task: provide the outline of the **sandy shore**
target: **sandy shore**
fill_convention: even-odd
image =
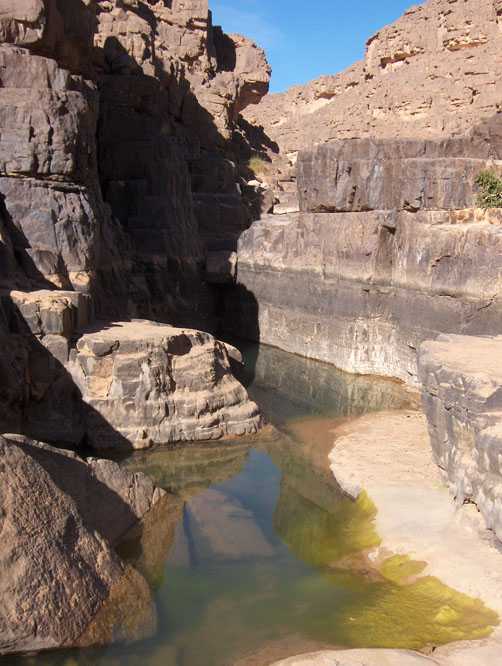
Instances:
[[[502,617],[502,547],[485,527],[480,515],[473,505],[456,506],[432,458],[425,417],[421,413],[400,411],[371,414],[342,425],[335,433],[335,445],[329,456],[331,468],[335,477],[345,491],[355,498],[365,489],[377,508],[377,529],[383,543],[369,556],[377,561],[390,553],[407,555],[414,559],[428,563],[423,574],[437,577],[445,584],[472,597],[479,598]],[[395,650],[355,650],[315,653],[278,662],[276,666],[410,666],[424,664],[444,666],[499,666],[502,662],[502,627],[498,626],[490,637],[482,641],[456,643],[437,649],[431,657]]]

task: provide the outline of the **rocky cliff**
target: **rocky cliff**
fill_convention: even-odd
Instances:
[[[2,391],[0,422],[4,430],[23,432],[40,439],[77,443],[87,437],[88,424],[97,422],[67,367],[77,340],[87,326],[95,332],[114,319],[144,318],[211,329],[214,324],[214,296],[205,279],[207,239],[220,234],[218,214],[228,213],[223,238],[233,237],[250,223],[248,206],[241,196],[239,171],[232,159],[231,138],[236,118],[247,105],[257,102],[267,92],[270,70],[262,50],[241,35],[227,35],[212,24],[207,2],[112,0],[3,0],[0,4],[0,119],[2,158],[0,166],[1,337],[5,344],[0,363],[7,379]],[[231,420],[236,433],[235,415],[226,419],[223,391],[212,406],[206,404],[207,423],[218,410],[217,422]],[[258,415],[243,391],[233,390],[231,409],[240,402],[252,420]],[[157,427],[165,415],[159,404],[139,427]],[[165,367],[170,364],[168,350],[161,347],[157,354]],[[217,344],[208,337],[215,356],[207,362],[219,367]],[[203,372],[199,389],[209,388],[212,380]],[[100,434],[114,428],[101,419]],[[168,401],[169,387],[158,391]],[[195,423],[189,428],[192,438],[197,436]],[[86,372],[92,374],[95,365],[88,362]]]
[[[490,334],[500,332],[500,212],[476,210],[476,176],[485,168],[499,169],[502,146],[498,98],[500,94],[500,8],[490,0],[457,2],[433,0],[408,11],[404,17],[369,40],[364,61],[335,77],[325,77],[304,87],[268,97],[244,114],[247,122],[263,126],[250,134],[263,158],[271,161],[260,177],[280,198],[290,196],[292,179],[297,179],[297,213],[267,216],[240,237],[238,252],[238,289],[229,301],[228,311],[239,311],[238,323],[229,315],[229,327],[290,351],[334,363],[347,371],[394,376],[417,385],[416,351],[420,343],[441,333]]]
[[[265,216],[240,236],[236,258],[237,288],[227,296],[226,326],[233,331],[298,354],[327,361],[354,373],[389,375],[421,389],[435,458],[459,503],[474,502],[500,540],[500,378],[496,368],[502,328],[502,237],[500,209],[478,209],[476,177],[486,168],[500,175],[502,162],[502,119],[500,112],[502,50],[500,40],[502,5],[491,0],[431,0],[413,8],[368,41],[364,60],[345,71],[264,99],[259,105],[244,112],[241,127],[260,159],[258,178],[273,192],[277,204],[272,215]]]
[[[236,352],[205,332],[174,326],[184,322],[210,329],[214,319],[213,295],[205,279],[207,234],[219,235],[214,220],[204,229],[205,210],[230,204],[240,215],[228,224],[223,237],[237,235],[250,221],[247,204],[241,196],[238,166],[231,161],[231,137],[237,114],[267,92],[270,71],[263,52],[247,39],[212,26],[207,1],[69,0],[0,0],[0,371],[0,432],[23,433],[0,438],[0,531],[6,538],[0,550],[0,654],[136,640],[155,633],[157,613],[147,579],[162,566],[158,553],[167,551],[180,503],[159,490],[144,475],[128,473],[110,461],[82,459],[34,440],[81,447],[132,449],[183,441],[241,435],[256,431],[260,424],[258,409],[231,372],[229,355]],[[125,537],[139,557],[133,566],[122,561],[117,549]],[[163,535],[152,538],[144,523],[154,513]],[[231,194],[221,203],[221,181]]]
[[[498,75],[501,64],[500,42],[501,8],[498,0],[463,1],[429,0],[409,9],[400,19],[369,38],[364,59],[339,74],[322,77],[306,85],[292,88],[284,93],[266,96],[258,106],[247,109],[243,114],[246,121],[257,127],[261,126],[272,144],[276,143],[282,154],[294,158],[297,152],[318,143],[367,137],[393,139],[462,137],[477,126],[487,124],[483,133],[493,140],[498,133],[496,120],[493,126],[489,122],[499,112]]]
[[[207,159],[222,160],[237,112],[266,93],[270,74],[263,52],[245,38],[228,36],[212,26],[207,3],[94,1],[39,2],[3,3],[2,24],[2,192],[4,225],[11,226],[10,241],[30,279],[66,289],[93,292],[97,308],[125,310],[145,316],[181,317],[186,310],[193,312],[204,297],[200,282],[200,270],[204,260],[192,194],[191,171],[198,191],[201,174],[213,174]]]

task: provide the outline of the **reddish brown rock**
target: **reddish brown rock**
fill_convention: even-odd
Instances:
[[[95,461],[90,466],[75,456],[23,438],[7,439],[0,437],[0,528],[4,538],[0,550],[1,579],[0,584],[0,655],[60,647],[100,645],[115,640],[131,641],[150,635],[155,631],[156,613],[150,589],[142,576],[132,568],[124,565],[112,549],[112,545],[143,517],[162,495],[147,479],[120,470],[117,464]]]

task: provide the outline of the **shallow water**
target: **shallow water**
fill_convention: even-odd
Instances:
[[[120,553],[142,571],[154,588],[159,620],[156,636],[141,643],[92,651],[48,654],[22,659],[19,663],[41,666],[260,666],[289,655],[331,646],[422,648],[459,639],[485,636],[496,618],[479,603],[453,591],[431,578],[414,579],[421,566],[401,558],[386,561],[381,573],[369,570],[361,554],[380,542],[374,526],[375,507],[365,495],[356,503],[343,497],[328,468],[327,455],[334,438],[333,430],[347,417],[379,409],[409,407],[411,399],[397,383],[340,374],[335,368],[266,348],[251,347],[247,349],[248,373],[245,382],[276,430],[269,428],[252,440],[193,445],[177,449],[163,449],[132,455],[124,464],[147,473],[174,495],[143,527],[141,536],[122,546]]]

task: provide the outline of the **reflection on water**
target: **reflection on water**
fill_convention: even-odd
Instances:
[[[333,646],[368,646],[421,648],[460,639],[485,636],[496,619],[482,604],[456,593],[432,578],[412,578],[421,567],[402,558],[392,559],[371,575],[364,574],[357,558],[379,542],[374,525],[375,508],[367,496],[354,503],[342,495],[326,465],[327,450],[340,417],[377,409],[409,406],[409,398],[395,383],[350,377],[326,366],[262,347],[252,366],[254,375],[250,390],[277,428],[245,441],[201,444],[173,450],[163,449],[134,455],[124,464],[150,474],[157,483],[173,493],[121,548],[120,554],[140,570],[155,588],[160,623],[156,637],[146,642],[89,652],[43,655],[23,659],[19,663],[40,666],[260,666],[290,654]]]

